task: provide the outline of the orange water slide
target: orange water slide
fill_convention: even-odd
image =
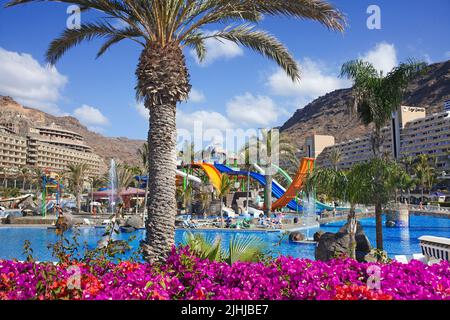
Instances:
[[[272,210],[280,209],[284,207],[292,200],[296,198],[296,197],[303,187],[304,182],[307,174],[313,170],[314,164],[314,158],[302,158],[301,162],[295,177],[290,185],[284,194],[276,201],[272,205]]]
[[[220,191],[221,187],[221,183],[222,179],[221,180],[222,175],[221,174],[214,165],[207,163],[195,163],[192,165],[200,167],[203,171],[204,170],[213,186],[217,191]]]

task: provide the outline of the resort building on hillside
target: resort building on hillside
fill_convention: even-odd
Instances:
[[[105,166],[102,158],[94,153],[91,147],[85,144],[84,138],[78,133],[62,129],[55,125],[36,127],[29,127],[26,136],[19,134],[16,126],[12,123],[2,123],[0,126],[0,165],[5,168],[16,168],[28,165],[37,167],[50,172],[58,173],[66,170],[70,164],[76,164],[85,163],[89,165],[89,171],[90,175],[99,175],[103,170]]]
[[[450,170],[450,165],[448,152],[450,151],[450,111],[445,111],[427,116],[424,108],[401,106],[399,110],[393,114],[392,123],[388,126],[382,129],[383,141],[382,148],[382,152],[393,158],[400,159],[409,156],[416,156],[420,154],[427,154],[435,156],[437,160],[437,168],[444,170]],[[332,143],[331,139],[324,140],[323,135],[317,139],[322,142],[319,146],[323,149],[316,157],[316,166],[328,167],[331,166],[330,157],[332,150],[337,149],[341,155],[341,159],[338,166],[344,169],[349,168],[355,164],[361,162],[366,161],[372,157],[371,140],[370,133],[361,137],[336,144]],[[308,147],[308,141],[312,141],[317,138],[311,137],[307,137],[306,144]],[[313,145],[311,156],[315,153]],[[330,141],[327,145],[323,141]]]
[[[19,167],[27,165],[27,139],[23,137],[14,134],[7,128],[0,126],[0,165],[2,168],[11,167]]]

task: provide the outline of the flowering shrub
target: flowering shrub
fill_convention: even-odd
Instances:
[[[326,263],[283,256],[264,262],[252,263],[237,262],[231,265],[213,261],[200,259],[192,255],[188,247],[174,249],[164,265],[154,265],[126,261],[116,264],[109,262],[105,265],[83,262],[75,262],[62,264],[23,262],[0,260],[0,299],[202,299],[324,299],[328,300],[387,299],[450,299],[450,264],[446,262],[428,266],[418,261],[412,261],[408,264],[393,262],[388,264],[360,263],[350,259],[337,259]],[[379,266],[381,290],[372,290],[367,287],[368,277],[367,268],[374,265]],[[79,278],[75,272],[79,270]]]

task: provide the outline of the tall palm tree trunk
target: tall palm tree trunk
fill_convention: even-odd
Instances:
[[[148,168],[148,196],[146,225],[146,238],[142,246],[144,259],[149,262],[162,262],[169,254],[174,243],[176,207],[176,103],[187,98],[191,87],[183,53],[177,42],[162,46],[157,43],[149,42],[141,53],[136,72],[138,82],[136,88],[138,97],[143,98],[145,107],[150,110],[148,142],[149,155]]]
[[[163,103],[165,104],[154,105],[150,107],[150,128],[148,137],[149,151],[149,161],[148,190],[149,196],[147,200],[146,237],[146,243],[144,246],[144,255],[145,259],[151,262],[160,260],[165,258],[174,244],[175,221],[176,209],[176,187],[175,183],[176,171],[176,155],[175,151],[176,143],[176,103]]]
[[[223,205],[224,197],[222,196],[220,196],[220,214],[221,228],[224,228],[224,224],[223,211]]]
[[[377,196],[375,199],[375,206],[376,228],[376,243],[378,251],[383,251],[383,241],[382,208],[382,204],[380,200]],[[373,149],[374,156],[377,160],[382,158],[381,145],[382,147],[382,136],[380,128],[376,128],[372,137]],[[374,183],[380,185],[382,182],[379,174],[375,176]]]
[[[76,200],[77,212],[80,213],[81,211],[81,191],[79,187],[78,187],[76,191]]]
[[[250,184],[250,168],[247,168],[247,183],[246,192],[247,190],[246,195],[246,213],[248,213],[249,205],[249,200]]]
[[[266,180],[266,184],[264,188],[264,212],[267,217],[269,217],[271,212],[272,200],[272,182],[273,178],[271,174],[267,172],[271,170],[267,168],[265,176]]]
[[[355,238],[357,223],[356,219],[355,206],[354,204],[351,204],[350,211],[347,218],[347,229],[350,238],[349,245],[350,253],[349,251],[350,258],[355,259],[356,259],[356,238]]]
[[[376,203],[378,204],[375,204],[375,208],[376,226],[376,245],[378,250],[383,251],[383,239],[382,210],[382,206],[380,203]]]

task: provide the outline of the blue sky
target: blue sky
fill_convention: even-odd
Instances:
[[[301,84],[294,84],[270,61],[249,50],[229,44],[208,43],[210,55],[206,63],[200,65],[187,49],[185,53],[191,73],[191,82],[194,89],[190,101],[179,106],[178,127],[190,130],[195,120],[203,121],[205,127],[224,129],[229,127],[238,128],[254,128],[281,125],[296,110],[319,96],[336,89],[350,86],[349,82],[337,77],[341,63],[351,59],[362,58],[375,63],[380,69],[389,70],[393,65],[410,57],[436,62],[450,59],[449,33],[450,29],[450,2],[446,0],[416,1],[398,0],[357,0],[337,0],[332,2],[347,15],[349,25],[344,34],[329,31],[317,23],[281,18],[266,18],[259,26],[276,36],[285,44],[299,62],[303,73]],[[148,127],[145,111],[134,100],[135,69],[140,48],[132,42],[123,42],[113,47],[102,57],[96,60],[95,56],[100,44],[99,40],[86,43],[71,50],[58,62],[55,69],[48,69],[45,65],[44,56],[48,43],[64,29],[68,16],[66,12],[67,4],[39,3],[24,6],[0,10],[0,94],[10,95],[27,105],[49,111],[54,114],[69,114],[77,117],[90,128],[108,136],[123,136],[142,139],[146,138]],[[369,30],[366,25],[368,5],[379,5],[381,12],[381,30]],[[81,22],[90,21],[95,15],[86,13],[81,15]],[[214,25],[211,30],[219,28]]]

